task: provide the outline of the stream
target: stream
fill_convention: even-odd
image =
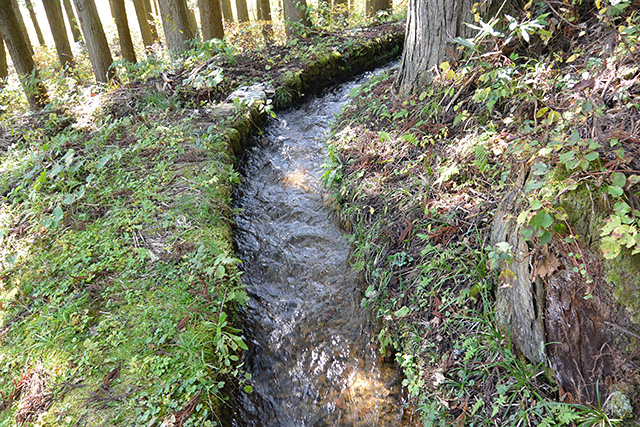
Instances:
[[[320,181],[326,153],[326,138],[330,123],[348,101],[349,91],[367,81],[369,74],[355,81],[342,84],[299,106],[279,114],[247,150],[241,165],[245,181],[236,194],[236,207],[243,212],[236,217],[236,238],[249,300],[242,313],[249,349],[245,356],[245,369],[251,376],[252,393],[238,392],[232,424],[236,427],[253,426],[390,426],[415,425],[410,413],[403,408],[402,378],[396,365],[383,362],[379,355],[375,324],[370,320],[368,311],[360,307],[363,285],[360,276],[353,272],[347,261],[351,248],[331,213],[327,194]]]

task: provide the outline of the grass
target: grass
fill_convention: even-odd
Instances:
[[[12,153],[13,161],[3,161],[2,168],[22,180],[11,183],[12,189],[1,209],[7,233],[3,247],[2,299],[4,318],[2,364],[4,396],[11,395],[16,372],[26,372],[39,360],[50,375],[47,388],[58,392],[46,418],[56,425],[71,425],[79,419],[98,424],[111,420],[114,425],[134,419],[141,425],[151,425],[168,411],[178,411],[199,391],[203,403],[197,407],[203,421],[226,400],[221,391],[225,382],[237,369],[237,351],[244,346],[238,331],[225,324],[225,313],[246,299],[232,251],[229,207],[233,184],[239,182],[224,141],[197,128],[198,120],[187,115],[181,119],[155,111],[151,128],[130,118],[107,120],[108,124],[92,132],[64,131],[40,146],[26,143]],[[117,367],[119,375],[106,386],[104,376]],[[15,415],[15,409],[0,414],[6,421]],[[35,171],[30,177],[19,172]]]

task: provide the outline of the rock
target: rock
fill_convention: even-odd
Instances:
[[[226,102],[234,102],[237,100],[244,100],[248,105],[257,100],[265,101],[274,95],[275,91],[269,83],[260,83],[249,86],[244,86],[239,88],[233,92],[227,97]]]

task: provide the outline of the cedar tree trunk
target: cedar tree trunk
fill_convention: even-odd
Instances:
[[[60,0],[43,0],[43,3],[56,48],[57,53],[60,63],[63,68],[73,65],[74,60],[64,21],[64,17]]]
[[[80,23],[87,47],[91,64],[97,81],[106,83],[115,77],[115,69],[112,67],[113,61],[102,25],[101,24],[94,0],[74,0]]]
[[[222,9],[220,0],[198,0],[198,5],[200,12],[203,40],[218,39],[222,39],[224,36],[224,31],[222,15]]]
[[[232,7],[231,0],[221,0],[221,3],[223,15],[224,20],[230,22],[234,22],[234,17]]]
[[[236,0],[236,8],[238,15],[238,21],[241,23],[248,22],[250,18],[249,17],[247,2],[247,0]]]
[[[159,42],[159,37],[156,25],[156,20],[155,15],[159,15],[158,8],[157,4],[155,0],[152,1],[148,0],[142,0],[144,5],[145,10],[147,15],[147,21],[148,21],[151,33],[151,36],[154,42]],[[155,10],[155,12],[152,8],[152,3]]]
[[[184,0],[159,0],[160,12],[165,33],[166,41],[169,50],[174,54],[188,49],[188,41],[194,39],[195,35],[192,30],[189,20],[189,10]]]
[[[369,16],[374,16],[380,11],[391,10],[392,4],[391,0],[366,0],[365,3],[366,14]]]
[[[12,7],[20,29],[27,41],[29,50],[32,56],[34,55],[34,51],[30,40],[29,35],[20,10],[17,0],[11,0],[10,2]],[[6,38],[4,43],[7,43]],[[4,10],[1,7],[0,10]]]
[[[32,54],[33,50],[27,37],[20,27],[19,21],[12,4],[11,0],[0,0],[0,33],[6,44],[16,70],[20,76],[23,87],[31,109],[41,109],[45,107],[47,103],[47,94],[44,84],[38,78],[38,72]]]
[[[473,18],[470,12],[475,0],[409,0],[405,41],[402,59],[395,85],[398,90],[412,90],[423,84],[429,84],[432,79],[431,70],[455,54],[455,49],[452,45],[453,38],[457,36],[465,36],[471,32],[463,22],[473,22]],[[489,9],[492,3],[490,0],[485,3],[481,12]]]
[[[194,35],[194,39],[198,39],[199,38],[198,34],[198,30],[197,19],[195,13],[195,11],[187,6],[188,10],[189,24],[191,28],[191,30]]]
[[[109,0],[111,11],[116,23],[117,30],[119,38],[119,42],[121,49],[123,58],[130,63],[136,63],[137,61],[127,18],[124,0]]]
[[[6,55],[6,51],[4,45],[4,41],[0,35],[0,88],[3,88],[4,82],[8,76],[8,67]]]
[[[133,2],[141,34],[142,39],[145,46],[149,46],[154,43],[154,39],[152,38],[150,26],[146,9],[143,0],[133,0]]]
[[[63,0],[63,4],[66,12],[69,24],[74,41],[75,42],[79,42],[81,38],[81,34],[79,29],[79,25],[74,12],[73,8],[71,4],[71,0]]]
[[[41,46],[45,46],[45,41],[39,24],[35,13],[33,4],[31,0],[25,0],[25,5],[28,10],[33,24],[35,29],[38,41]]]
[[[262,21],[262,32],[264,37],[267,42],[269,42],[273,36],[272,18],[271,14],[270,1],[268,0],[257,0],[257,17],[259,21]]]
[[[307,12],[307,5],[306,0],[283,0],[283,11],[287,38],[291,39],[297,37],[297,26],[311,27],[311,22]]]

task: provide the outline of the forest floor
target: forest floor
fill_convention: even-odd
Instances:
[[[54,426],[99,425],[198,426],[219,425],[228,407],[228,399],[239,387],[251,391],[238,357],[246,345],[236,323],[236,307],[247,299],[233,249],[231,201],[234,185],[241,180],[234,166],[237,137],[257,129],[257,121],[271,110],[271,103],[224,102],[237,87],[268,82],[275,90],[274,104],[284,106],[297,100],[310,90],[356,72],[368,62],[367,67],[401,49],[403,24],[390,23],[333,32],[312,30],[292,44],[236,53],[223,43],[205,43],[191,51],[177,67],[150,61],[139,77],[111,91],[89,90],[81,101],[31,114],[4,113],[0,132],[0,424],[16,425],[28,422]]]
[[[458,59],[439,65],[432,83],[407,94],[397,91],[395,70],[365,85],[342,115],[334,131],[326,175],[354,245],[353,265],[364,273],[369,285],[362,303],[374,311],[383,326],[379,338],[384,351],[402,367],[406,376],[405,384],[426,425],[548,426],[553,425],[637,425],[640,408],[638,380],[637,287],[638,211],[640,105],[638,41],[640,18],[636,4],[620,9],[595,2],[530,2],[525,10],[486,25],[474,38],[459,40]],[[544,360],[532,362],[521,355],[515,340],[496,318],[496,295],[515,286],[515,264],[527,263],[527,283],[544,283],[544,292],[535,307],[544,312],[547,341]],[[525,250],[502,241],[491,241],[499,210],[519,228]],[[615,261],[627,272],[616,274]]]

